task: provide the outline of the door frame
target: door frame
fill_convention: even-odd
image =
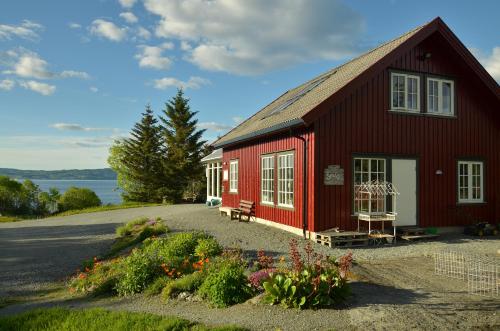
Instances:
[[[351,190],[351,215],[355,215],[354,208],[354,158],[377,158],[386,160],[386,181],[392,182],[392,159],[412,160],[416,160],[416,200],[415,198],[416,206],[416,227],[420,226],[420,157],[417,155],[408,154],[400,155],[402,154],[382,153],[351,153],[351,169],[350,167],[351,174],[351,182],[350,186]],[[392,199],[389,195],[386,200],[386,210],[392,210]]]

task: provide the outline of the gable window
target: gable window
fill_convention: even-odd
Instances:
[[[473,161],[458,161],[458,201],[461,203],[475,203],[484,201],[483,192],[483,181],[484,177],[483,162]]]
[[[238,160],[231,160],[230,163],[230,169],[229,188],[229,192],[236,193],[238,192]]]
[[[261,202],[264,204],[274,204],[274,156],[263,156],[261,159]]]
[[[449,116],[454,115],[454,82],[450,80],[447,80],[435,78],[427,78],[427,112],[431,114],[447,115]]]
[[[386,177],[386,159],[364,158],[354,158],[354,192],[356,192],[361,184],[367,182],[376,180],[381,181],[385,181]],[[369,198],[368,194],[359,196],[354,193],[354,212],[369,212]],[[386,204],[385,197],[379,197],[381,198],[371,200],[371,211],[374,213],[384,213],[386,209]]]
[[[293,208],[294,204],[294,153],[292,152],[278,155],[278,206]]]
[[[420,76],[392,72],[391,75],[391,110],[399,111],[420,112]]]

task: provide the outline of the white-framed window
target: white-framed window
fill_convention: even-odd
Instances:
[[[461,203],[473,203],[484,202],[484,171],[483,162],[477,161],[458,161],[458,201]]]
[[[273,154],[269,156],[263,156],[261,159],[261,202],[264,204],[274,204],[274,181],[275,159]]]
[[[230,163],[230,167],[229,171],[230,175],[229,182],[229,192],[236,193],[238,192],[238,160],[231,160]]]
[[[375,180],[382,181],[386,180],[386,159],[370,158],[354,158],[354,192],[357,192],[358,187],[360,184]],[[360,195],[354,194],[354,212],[369,212],[369,206],[370,200],[368,194],[364,195]],[[371,205],[371,213],[385,213],[386,209],[385,195],[374,199],[372,196]]]
[[[278,154],[278,206],[288,207],[293,208],[294,204],[294,152]]]
[[[427,80],[427,112],[430,114],[436,114],[441,115],[450,116],[454,115],[454,83],[452,80],[448,80],[429,77]]]
[[[420,76],[393,72],[391,74],[391,110],[397,111],[420,112]]]

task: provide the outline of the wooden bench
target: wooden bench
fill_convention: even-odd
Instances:
[[[250,217],[255,216],[255,202],[243,200],[241,200],[239,204],[239,208],[235,208],[231,209],[230,214],[230,220],[237,219],[240,221],[242,220],[242,216],[246,216],[248,221],[250,221]]]

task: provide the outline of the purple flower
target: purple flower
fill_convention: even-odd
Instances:
[[[261,290],[263,290],[262,286],[263,282],[270,278],[270,274],[276,271],[274,270],[276,269],[265,269],[252,273],[249,277],[249,281],[252,286],[256,289]]]

